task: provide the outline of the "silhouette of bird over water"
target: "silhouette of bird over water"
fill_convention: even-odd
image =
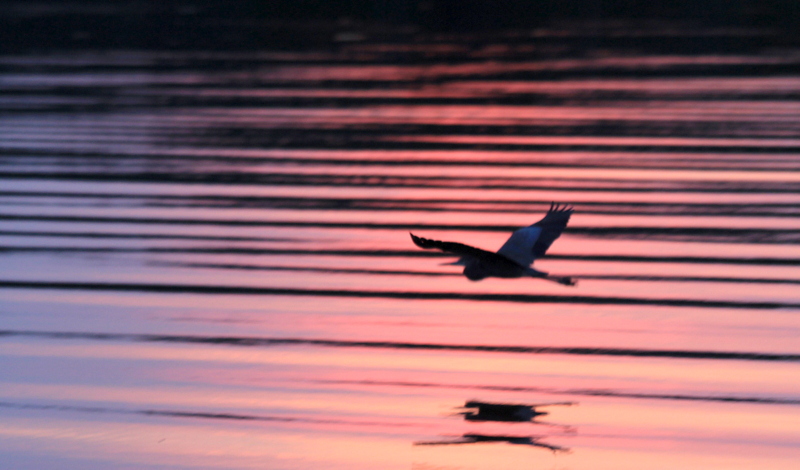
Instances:
[[[510,278],[531,277],[547,279],[564,285],[573,286],[576,282],[571,277],[553,276],[535,269],[531,265],[535,260],[543,256],[555,240],[559,237],[569,221],[573,208],[569,206],[552,203],[546,215],[538,222],[515,231],[500,249],[496,253],[455,242],[449,242],[427,239],[410,234],[413,242],[419,247],[425,249],[436,249],[459,256],[459,260],[451,264],[464,266],[463,274],[472,281],[478,281],[488,277]]]

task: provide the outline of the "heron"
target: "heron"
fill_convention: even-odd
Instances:
[[[427,239],[410,233],[412,241],[419,247],[425,249],[437,249],[443,252],[459,256],[458,261],[449,264],[464,266],[463,273],[470,281],[479,281],[488,277],[509,278],[531,277],[546,279],[567,286],[573,286],[577,283],[573,278],[565,276],[554,276],[542,271],[537,270],[532,267],[533,262],[544,255],[555,240],[560,236],[567,224],[573,211],[571,206],[553,202],[545,216],[537,222],[527,227],[516,230],[496,253],[460,243]]]

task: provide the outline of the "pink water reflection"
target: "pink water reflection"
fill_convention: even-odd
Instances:
[[[752,77],[752,66],[790,68],[798,62],[795,54],[594,54],[532,57],[534,44],[474,47],[446,40],[435,46],[359,44],[325,52],[183,53],[61,57],[5,57],[0,63],[23,69],[0,74],[0,82],[17,94],[1,103],[0,267],[3,306],[0,322],[0,453],[31,468],[408,468],[737,469],[794,469],[798,460],[799,284],[797,130],[796,76]],[[575,204],[571,226],[536,267],[580,279],[574,289],[536,279],[467,281],[447,257],[431,256],[412,245],[408,232],[496,250],[513,229],[537,221],[552,200]],[[467,422],[458,410],[467,400],[521,404],[577,401],[576,407],[553,407],[542,422]],[[412,51],[432,53],[430,63],[400,65],[371,58]],[[227,60],[230,68],[219,72],[207,62]],[[413,444],[469,440],[490,442],[426,445]],[[540,30],[554,40],[571,34]]]

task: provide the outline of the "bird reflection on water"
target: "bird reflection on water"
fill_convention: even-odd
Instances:
[[[541,441],[542,437],[534,436],[489,435],[472,433],[467,433],[455,439],[439,441],[427,441],[415,442],[414,445],[449,445],[502,442],[517,445],[526,445],[545,448],[555,452],[570,452],[569,448],[548,444]]]
[[[529,423],[563,427],[566,432],[574,432],[573,427],[540,422],[536,421],[536,417],[550,414],[545,411],[537,410],[536,407],[553,406],[571,406],[577,404],[573,402],[563,402],[527,405],[519,404],[492,403],[473,400],[468,400],[461,409],[466,410],[457,414],[463,415],[466,421],[479,422],[488,422]],[[466,433],[454,439],[437,441],[423,441],[415,442],[414,445],[448,445],[503,442],[518,445],[526,445],[545,448],[555,452],[570,452],[569,448],[549,444],[541,441],[545,436],[494,435],[477,433]]]
[[[464,266],[463,274],[472,281],[478,281],[488,277],[508,278],[533,277],[546,279],[565,285],[572,286],[577,283],[572,277],[552,276],[547,273],[534,269],[531,265],[537,259],[543,256],[555,240],[560,236],[567,224],[573,211],[572,207],[552,203],[545,217],[533,224],[515,231],[500,249],[496,253],[459,243],[427,239],[410,234],[413,242],[419,247],[425,249],[437,249],[449,254],[459,255],[459,260],[451,264]]]

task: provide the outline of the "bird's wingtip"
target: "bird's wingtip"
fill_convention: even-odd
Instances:
[[[548,208],[548,213],[563,212],[573,212],[575,207],[568,203],[559,203],[552,201],[549,210]]]

